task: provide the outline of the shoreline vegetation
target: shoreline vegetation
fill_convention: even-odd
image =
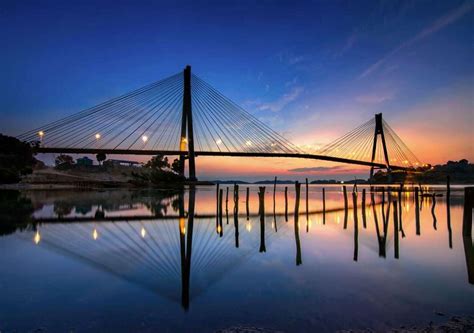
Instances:
[[[0,134],[0,189],[53,189],[76,188],[133,188],[160,187],[164,188],[181,187],[185,185],[246,184],[295,184],[294,180],[264,180],[252,182],[237,180],[218,180],[190,182],[181,173],[182,168],[180,160],[176,158],[171,164],[165,156],[157,155],[144,164],[133,161],[108,159],[104,153],[97,154],[96,159],[98,164],[94,165],[93,160],[88,157],[82,157],[75,160],[69,155],[62,154],[55,157],[55,167],[46,166],[42,161],[35,159],[35,149],[39,144],[38,142],[28,143],[19,141],[18,139]],[[428,169],[409,172],[394,171],[390,173],[379,171],[374,175],[373,179],[349,179],[345,180],[325,179],[310,180],[310,184],[397,184],[401,183],[414,184],[445,184],[449,175],[452,184],[474,184],[474,165],[463,159],[459,161],[449,161],[445,164],[432,166]]]

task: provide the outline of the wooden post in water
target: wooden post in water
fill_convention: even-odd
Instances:
[[[416,228],[416,235],[421,235],[420,218],[419,196],[419,188],[417,187],[415,187],[415,210]]]
[[[307,222],[309,219],[309,187],[308,178],[305,179],[306,189],[306,216]]]
[[[249,219],[249,187],[247,187],[246,190],[246,208],[247,222]]]
[[[366,215],[366,190],[365,187],[362,191],[362,204],[361,202],[362,207],[362,211],[363,227],[365,229],[367,228]]]
[[[234,219],[235,241],[235,247],[238,248],[239,246],[239,228],[238,221],[239,201],[239,185],[235,184],[234,185],[234,215],[233,213]]]
[[[326,215],[326,210],[325,193],[325,189],[323,186],[322,190],[322,194],[323,208],[323,225],[325,225]]]
[[[472,241],[472,237],[470,236],[463,236],[463,241],[465,256],[467,268],[468,277],[468,281],[470,284],[474,284],[474,245]]]
[[[346,229],[347,229],[348,215],[348,205],[347,190],[345,185],[343,185],[343,189],[344,203],[344,224],[343,228]]]
[[[358,225],[358,212],[357,207],[358,203],[357,196],[358,195],[357,192],[353,191],[352,193],[353,203],[353,215],[354,223],[357,223]]]
[[[259,201],[259,206],[260,226],[260,247],[259,252],[266,252],[265,239],[265,204],[264,206],[265,198],[265,187],[259,187],[259,193],[258,191]]]
[[[222,227],[222,222],[223,216],[222,218],[223,212],[223,189],[220,189],[219,198],[219,222],[217,226],[216,231],[219,235],[221,238],[223,234]]]
[[[463,236],[468,237],[472,237],[472,211],[474,207],[474,187],[465,187],[464,192],[464,200],[463,223]]]
[[[437,230],[437,219],[435,214],[436,198],[435,194],[434,193],[432,196],[432,206],[431,211],[433,218],[433,226],[434,230]]]
[[[452,231],[451,224],[450,205],[450,177],[448,174],[447,179],[447,191],[446,198],[447,216],[447,220],[448,238],[449,248],[453,249],[452,248]]]
[[[288,188],[289,187],[285,186],[285,221],[288,222]]]
[[[394,257],[397,259],[399,259],[399,228],[398,210],[397,201],[395,200],[393,201],[394,213],[393,217],[394,225]]]
[[[228,203],[229,191],[229,187],[226,187],[226,197],[225,201],[226,213],[226,224],[230,223],[229,222],[228,209]]]
[[[221,185],[217,184],[216,189],[216,229],[217,229],[219,217],[219,198],[220,186]]]
[[[300,193],[301,185],[298,181],[296,182],[295,183],[295,199],[294,220],[294,229],[295,233],[296,251],[296,264],[297,266],[302,264],[301,248],[299,236],[299,213]]]

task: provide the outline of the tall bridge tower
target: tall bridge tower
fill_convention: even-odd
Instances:
[[[390,161],[388,155],[387,147],[384,133],[382,117],[382,113],[380,113],[375,115],[375,130],[374,134],[372,150],[371,163],[374,163],[376,156],[378,138],[380,135],[383,152],[387,172],[389,173],[391,172]],[[384,168],[377,167],[372,164],[370,171],[370,179],[372,179],[374,174],[374,169],[386,169]]]
[[[189,159],[189,180],[196,181],[195,157],[194,142],[192,110],[191,83],[191,68],[188,64],[183,72],[184,83],[183,92],[183,102],[182,117],[181,128],[180,151],[187,151],[188,155],[180,155],[180,174],[184,177],[186,159]]]

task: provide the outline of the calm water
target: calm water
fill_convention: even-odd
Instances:
[[[229,186],[228,202],[226,206],[226,185],[223,186],[222,218],[219,218],[215,187],[200,187],[182,192],[156,191],[68,191],[0,192],[0,292],[0,332],[39,330],[55,332],[77,331],[126,332],[211,332],[233,326],[253,326],[289,332],[315,332],[367,328],[378,330],[448,320],[450,315],[474,315],[474,252],[472,241],[462,238],[462,191],[452,189],[449,210],[443,187],[426,187],[426,191],[442,193],[443,197],[420,199],[419,224],[416,218],[416,206],[413,193],[384,193],[366,194],[365,209],[362,205],[362,186],[358,189],[356,213],[351,187],[348,187],[348,211],[345,215],[343,194],[340,186],[325,186],[325,212],[323,212],[322,186],[310,186],[308,203],[303,184],[299,212],[295,214],[295,186],[289,186],[286,210],[284,186],[278,186],[274,202],[272,185],[266,185],[265,214],[259,215],[258,187],[250,186],[249,210],[247,215],[246,186],[241,186],[235,208],[233,188]]]

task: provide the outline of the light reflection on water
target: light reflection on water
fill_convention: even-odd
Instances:
[[[54,331],[76,330],[151,331],[209,331],[237,325],[266,327],[286,331],[328,331],[363,328],[384,329],[444,319],[434,313],[470,315],[474,310],[473,261],[474,253],[472,242],[462,237],[462,192],[452,189],[449,207],[442,187],[425,187],[424,192],[444,194],[440,197],[420,197],[417,204],[413,191],[399,193],[397,189],[378,188],[371,192],[369,187],[359,186],[355,194],[347,187],[347,211],[342,186],[325,186],[324,201],[322,187],[311,185],[307,201],[304,183],[298,208],[294,186],[279,185],[273,197],[273,185],[267,185],[264,201],[265,213],[260,214],[257,186],[250,186],[248,203],[245,185],[240,185],[237,198],[232,186],[222,185],[222,204],[215,187],[199,187],[195,190],[175,191],[65,191],[2,193],[1,217],[7,217],[2,225],[0,243],[0,286],[4,296],[0,300],[0,330],[31,330],[41,327]]]

